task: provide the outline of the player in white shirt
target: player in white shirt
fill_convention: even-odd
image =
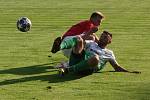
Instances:
[[[93,53],[91,54],[97,56],[97,54],[99,58],[99,62],[98,65],[99,69],[102,69],[106,64],[108,62],[111,60],[118,65],[118,64],[113,53],[114,52],[106,48],[102,48],[95,42],[91,40],[87,40],[85,41],[86,43],[85,48],[86,52],[88,52]]]
[[[69,62],[69,66],[63,65],[63,64],[59,67],[62,74],[64,74],[66,72],[71,71],[77,73],[82,73],[87,72],[91,73],[103,69],[107,62],[109,62],[111,64],[115,71],[122,72],[130,72],[120,66],[117,62],[113,53],[114,52],[106,48],[107,45],[111,43],[112,39],[112,34],[106,31],[103,31],[97,44],[96,42],[95,42],[91,40],[82,41],[84,40],[79,36],[63,42],[62,44],[61,42],[60,50],[71,48],[73,48],[70,57]]]

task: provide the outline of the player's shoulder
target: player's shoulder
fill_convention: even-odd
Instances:
[[[87,24],[91,24],[91,21],[89,20],[82,20],[78,23],[80,24],[87,25]]]
[[[85,40],[85,44],[86,48],[94,48],[98,46],[98,45],[95,41],[91,40]]]
[[[95,41],[91,40],[85,40],[85,43],[88,44],[97,44]]]
[[[105,48],[105,52],[110,53],[108,54],[113,54],[113,51],[107,48]]]

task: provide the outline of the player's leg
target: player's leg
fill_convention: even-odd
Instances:
[[[89,54],[88,52],[88,54],[83,50],[80,54],[76,54],[72,52],[69,60],[69,65],[66,66],[65,64],[60,67],[60,72],[62,77],[66,72],[73,72],[81,74],[86,74],[84,75],[89,74],[90,74],[96,70],[96,72],[98,68],[97,67],[99,63],[99,56],[97,55]]]
[[[69,69],[70,71],[74,71],[73,69],[74,65],[73,67],[71,66],[76,64],[79,63],[79,62],[84,60],[85,56],[84,57],[85,53],[83,49],[84,48],[83,39],[79,36],[80,37],[75,37],[78,38],[78,42],[76,44],[73,48],[71,52],[71,56],[68,58],[70,58],[69,61]],[[61,68],[60,68],[59,72],[61,75],[62,77],[64,75],[66,70],[66,66],[64,65],[60,65],[63,67]],[[72,42],[71,44],[71,41],[74,41],[72,39],[69,39],[67,40],[68,43],[66,43],[66,40],[63,45],[66,45],[62,47],[67,48],[68,44],[71,45],[74,43]],[[66,49],[65,49],[63,50],[68,50]],[[69,42],[68,41],[69,40]]]
[[[78,72],[79,72],[90,69],[92,70],[96,68],[94,67],[96,67],[98,63],[97,64],[98,60],[95,56],[92,57],[88,59],[84,60],[83,60],[78,63],[74,65],[70,66],[69,71]]]
[[[76,46],[80,38],[77,36],[69,36],[65,38],[64,38],[60,45],[60,50],[74,48],[72,47]]]
[[[79,37],[81,36],[68,36],[62,40],[61,41],[61,37],[57,37],[54,41],[53,46],[51,50],[52,53],[56,53],[57,51],[71,48],[75,46],[79,40],[80,38]]]
[[[64,43],[65,43],[65,47],[64,48],[69,48],[67,47],[65,42],[67,41],[69,41],[70,43],[69,43],[69,46],[71,44],[72,46],[71,46],[72,48],[69,49],[62,49],[62,52],[63,52],[64,56],[66,56],[67,58],[70,58],[70,56],[73,49],[74,52],[79,53],[82,51],[83,48],[83,39],[80,36],[70,36],[64,40],[65,41]],[[73,41],[72,38],[75,38],[76,37],[77,38],[77,42],[76,43],[73,43]],[[63,45],[63,42],[62,42]],[[71,40],[71,41],[70,40]],[[68,43],[67,43],[68,44]]]
[[[71,57],[70,55],[69,66],[70,66],[69,69],[70,71],[77,72],[84,71],[88,69],[92,69],[92,70],[96,68],[98,64],[99,60],[99,57],[96,55],[92,55],[88,58],[86,58],[84,57],[88,55],[86,53],[83,49],[82,53],[78,54],[76,54],[72,52]]]
[[[77,36],[77,40],[78,40],[76,44],[72,49],[72,52],[75,54],[81,54],[84,48],[84,42],[82,38],[80,37],[82,36]]]

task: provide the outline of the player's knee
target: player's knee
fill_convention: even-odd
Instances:
[[[99,61],[99,56],[97,54],[96,57],[95,55],[93,59],[94,65],[98,65]]]
[[[95,56],[93,56],[90,60],[90,62],[89,62],[91,66],[97,66],[99,62],[99,56],[97,55]]]
[[[77,41],[79,44],[84,42],[83,41],[83,40],[81,36],[77,36]]]
[[[83,42],[84,42],[82,38],[79,36],[77,36],[77,45],[76,45],[74,49],[73,47],[73,52],[76,54],[80,54],[83,50],[84,46]]]
[[[81,51],[82,51],[84,46],[84,42],[82,38],[80,36],[78,37],[77,38],[77,46],[76,47]]]

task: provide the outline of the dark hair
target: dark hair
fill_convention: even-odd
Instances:
[[[112,34],[107,31],[103,31],[103,33],[104,33],[111,36],[112,38]]]
[[[94,12],[92,13],[90,18],[94,18],[98,16],[100,16],[103,20],[104,16],[101,12]]]

